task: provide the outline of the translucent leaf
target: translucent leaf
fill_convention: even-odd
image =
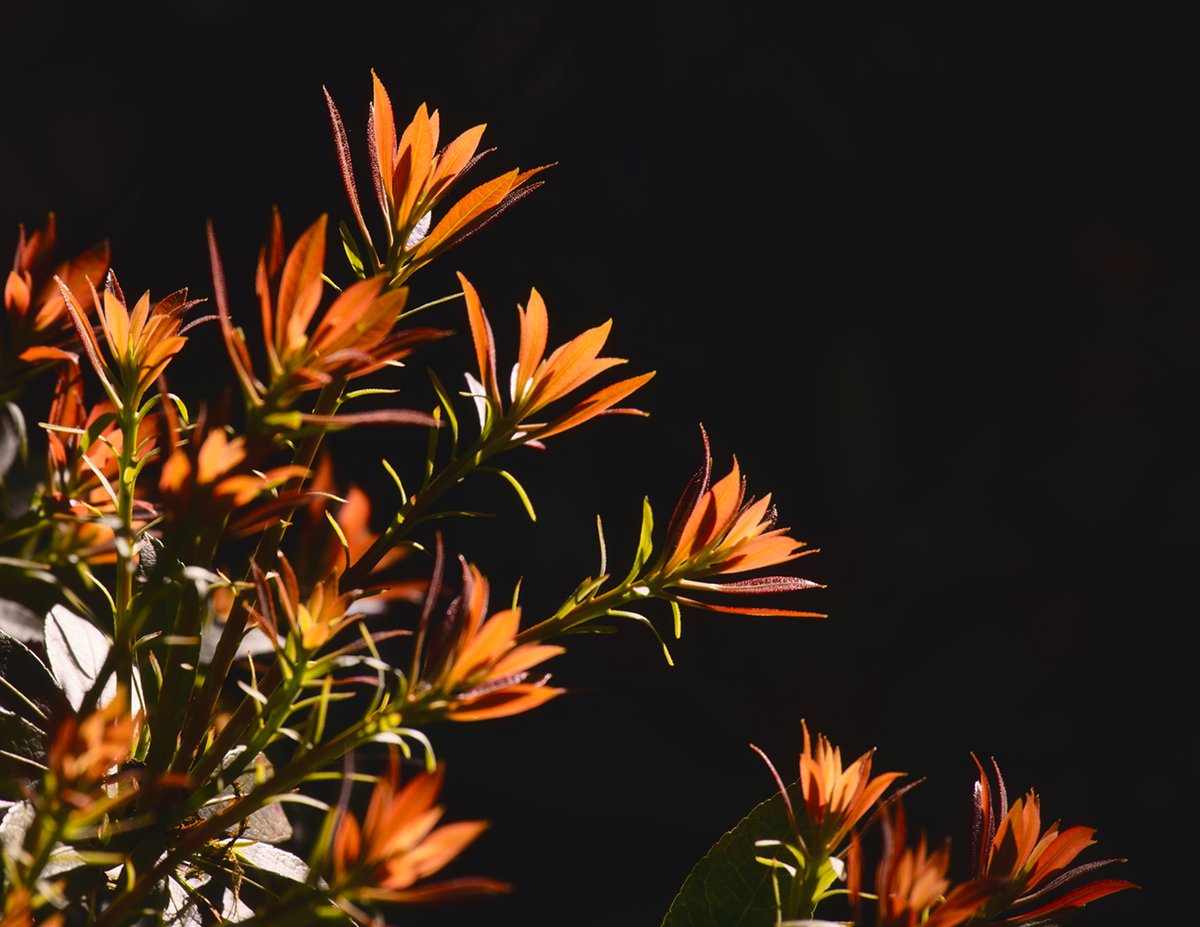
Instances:
[[[0,842],[5,856],[11,859],[21,854],[26,833],[36,817],[33,807],[27,802],[19,802],[8,807],[0,823]],[[85,859],[73,847],[59,845],[51,851],[45,865],[40,874],[42,878],[51,879],[65,872],[86,864]]]
[[[293,834],[291,825],[283,809],[278,803],[273,802],[250,814],[242,823],[229,830],[238,836],[257,841],[269,843],[282,843],[290,839]],[[251,768],[237,776],[235,780],[221,791],[213,802],[207,804],[198,811],[200,818],[207,819],[225,809],[234,798],[248,794],[255,788],[257,771],[253,761]],[[229,768],[245,751],[244,746],[235,749],[226,755],[222,763],[222,769]],[[270,779],[274,772],[272,764],[261,752],[257,757],[257,763],[261,764],[265,778]]]
[[[492,467],[478,467],[480,472],[492,472],[502,477],[514,490],[518,496],[531,523],[537,521],[536,514],[528,494],[516,477],[504,469]]]
[[[242,659],[252,656],[273,653],[278,649],[272,643],[268,635],[257,626],[247,628],[236,652],[236,659]],[[204,665],[211,663],[225,625],[209,619],[201,630],[201,644],[199,654],[199,662]]]
[[[459,428],[457,418],[450,397],[444,386],[433,370],[429,369],[428,373],[442,408],[445,413],[451,428],[452,440],[452,448],[457,449],[458,444]]]
[[[236,854],[243,860],[253,866],[266,871],[275,873],[296,882],[306,882],[309,877],[309,867],[304,861],[290,852],[268,844],[257,841],[234,847]]]
[[[204,927],[197,899],[191,896],[185,887],[173,878],[168,880],[168,895],[163,912],[164,927]],[[208,876],[202,876],[203,881],[189,882],[196,889],[208,881]]]
[[[723,835],[691,871],[662,921],[662,927],[776,927],[777,917],[771,871],[754,858],[762,853],[755,845],[761,839],[785,839],[791,834],[784,802],[778,793],[757,806],[730,831]]]
[[[631,569],[623,584],[627,584],[638,577],[653,551],[653,514],[648,498],[644,498],[639,543]]]
[[[50,667],[72,707],[77,710],[96,681],[98,674],[111,647],[109,639],[89,621],[73,613],[61,605],[54,605],[46,617],[45,628],[45,644]],[[116,693],[116,679],[114,674],[106,682],[98,703],[101,707],[113,699]]]
[[[226,889],[223,895],[222,902],[221,917],[228,922],[235,923],[250,919],[254,916],[253,910],[243,903],[237,895]]]
[[[42,641],[42,616],[37,612],[18,602],[11,602],[7,599],[0,599],[0,631],[28,644],[32,641]]]
[[[357,277],[361,279],[365,277],[364,266],[351,232],[346,223],[342,220],[339,224],[338,230],[346,256]]]
[[[19,457],[24,455],[26,444],[26,437],[24,419],[20,410],[14,403],[8,402],[0,406],[0,485],[3,485],[5,475]]]

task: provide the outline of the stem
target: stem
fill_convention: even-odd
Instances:
[[[386,529],[342,576],[339,583],[339,590],[343,593],[351,589],[360,589],[366,584],[371,572],[389,551],[398,545],[415,525],[443,495],[468,476],[486,460],[510,447],[511,429],[498,436],[482,436],[462,455],[452,459],[445,469],[409,498],[398,510]]]
[[[273,776],[240,799],[231,802],[207,820],[177,834],[179,838],[155,866],[142,874],[128,891],[124,892],[93,922],[92,927],[116,927],[129,922],[129,916],[139,914],[138,903],[180,862],[209,841],[218,839],[250,815],[264,807],[274,798],[297,787],[312,773],[335,762],[347,753],[366,742],[376,733],[374,729],[382,716],[397,715],[397,710],[392,707],[360,720],[326,743],[291,761]],[[414,717],[409,723],[420,723],[422,707],[418,702],[409,709]]]
[[[114,649],[119,655],[116,671],[118,685],[132,693],[132,642],[134,634],[131,616],[133,592],[134,554],[133,508],[137,472],[136,465],[137,435],[140,416],[132,403],[127,401],[120,410],[122,440],[118,463],[116,550],[117,556],[114,622]]]
[[[296,511],[297,505],[284,517],[275,522],[260,538],[253,557],[256,564],[265,571],[274,566],[277,550]],[[313,414],[322,416],[333,415],[340,405],[347,382],[346,378],[338,378],[323,387],[314,406]],[[294,456],[293,464],[311,471],[321,444],[329,428],[321,427],[303,438]],[[282,490],[283,494],[300,491],[307,477],[297,476],[291,478]]]
[[[554,615],[520,632],[515,638],[516,644],[539,643],[573,628],[601,617],[611,611],[633,603],[662,597],[661,583],[656,579],[637,579],[569,608],[561,609]]]
[[[186,772],[207,731],[222,688],[234,661],[250,614],[245,595],[239,593],[235,598],[200,691],[189,707],[182,730],[174,767],[175,772]],[[297,508],[293,508],[286,517],[280,519],[261,535],[253,556],[254,563],[265,572],[273,568],[279,546]],[[327,428],[319,428],[302,440],[293,458],[293,463],[310,471]],[[346,380],[340,378],[321,389],[313,414],[332,415],[340,403]],[[252,715],[253,709],[246,698],[223,730],[236,738]],[[306,477],[298,476],[288,481],[284,488],[285,493],[299,491]],[[279,682],[277,673],[273,672],[262,681],[272,688]],[[245,580],[250,581],[251,575],[248,570]],[[270,688],[263,690],[264,694],[270,694]]]
[[[43,813],[37,813],[26,835],[26,845],[33,836],[37,840],[36,851],[26,872],[27,884],[31,886],[38,884],[40,874],[47,864],[54,848],[59,842],[59,836],[62,832],[69,810],[60,805],[45,813],[49,818],[49,828],[43,821]]]
[[[827,857],[819,859],[806,860],[802,879],[793,880],[788,901],[787,919],[811,918],[815,915],[816,903],[815,897],[822,871],[828,863]]]

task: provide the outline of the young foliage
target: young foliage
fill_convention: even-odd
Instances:
[[[469,757],[441,757],[442,733],[536,711],[548,726],[571,706],[571,635],[635,623],[652,632],[670,663],[661,621],[679,638],[684,610],[761,617],[825,618],[793,606],[792,595],[824,587],[790,572],[794,561],[815,551],[779,524],[771,495],[750,496],[738,460],[717,480],[705,430],[701,463],[661,531],[645,498],[638,535],[611,549],[632,551],[628,568],[613,570],[599,518],[600,570],[578,581],[553,578],[568,595],[551,615],[520,604],[515,591],[495,608],[484,554],[455,550],[446,523],[467,515],[458,491],[468,480],[504,498],[495,508],[537,517],[519,448],[543,448],[612,414],[647,415],[626,403],[655,373],[611,379],[625,359],[603,355],[612,320],[551,345],[549,306],[536,288],[517,309],[518,349],[503,374],[491,321],[469,277],[458,272],[459,291],[410,308],[413,277],[540,186],[542,168],[509,170],[470,188],[461,183],[485,154],[479,125],[443,144],[440,115],[423,104],[401,130],[384,84],[373,73],[364,158],[382,223],[368,223],[343,117],[326,92],[336,155],[354,223],[337,226],[348,269],[329,267],[330,220],[319,215],[289,247],[275,210],[252,279],[228,286],[214,228],[207,227],[214,313],[197,318],[187,289],[128,302],[103,244],[65,261],[54,258],[55,218],[31,235],[19,228],[0,330],[0,490],[13,478],[30,491],[5,501],[0,546],[0,927],[252,924],[378,924],[394,905],[458,901],[513,889],[490,877],[460,874],[488,822],[462,819],[442,804],[443,785]],[[908,844],[893,773],[873,774],[870,752],[845,765],[838,749],[805,729],[797,782],[760,805],[692,871],[665,927],[818,922],[830,903],[859,925],[1053,924],[1129,882],[1089,878],[1105,862],[1075,863],[1094,832],[1043,824],[1032,791],[1008,807],[1002,780],[979,775],[971,875],[955,885],[947,849]],[[216,397],[171,385],[195,324],[216,322],[228,362]],[[385,430],[394,495],[367,498],[332,435],[369,428]],[[430,407],[409,408],[427,379],[402,363],[450,337],[459,337],[467,369],[429,371]],[[872,886],[863,861],[874,821],[884,837]],[[413,314],[440,310],[444,327],[412,326]]]

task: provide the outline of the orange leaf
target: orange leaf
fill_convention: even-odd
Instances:
[[[463,701],[452,707],[449,716],[452,721],[470,721],[485,720],[515,715],[535,708],[556,697],[565,693],[564,689],[535,684],[521,683]]]
[[[305,331],[320,302],[323,286],[322,280],[327,216],[322,215],[304,233],[292,248],[285,263],[278,293],[275,316],[275,343],[281,355],[292,340]]]
[[[498,400],[495,346],[491,328],[476,290],[461,272],[456,275],[463,288],[480,380],[493,398]]]
[[[406,229],[413,225],[421,216],[411,215],[430,174],[436,139],[436,112],[430,120],[425,104],[421,104],[413,120],[406,129],[400,141],[397,161],[393,178],[393,201],[396,209],[395,218],[397,229]]]
[[[501,202],[511,189],[520,173],[514,169],[473,189],[454,205],[421,243],[414,253],[414,260],[430,257],[438,248],[469,227],[470,223]]]
[[[514,401],[524,393],[544,355],[548,336],[548,316],[544,302],[537,290],[532,288],[527,309],[518,308],[520,323],[520,340]]]
[[[538,430],[537,435],[539,439],[560,433],[583,423],[597,416],[613,410],[612,406],[637,390],[656,375],[652,372],[619,381],[599,391],[578,405],[565,415],[553,421],[543,430]],[[631,412],[635,410],[620,410]]]
[[[454,181],[475,155],[487,124],[480,124],[462,133],[450,143],[439,157],[438,162],[431,175],[427,194],[430,199],[440,196]]]
[[[377,171],[388,201],[393,202],[393,192],[392,179],[395,166],[396,144],[394,117],[389,94],[372,68],[373,94],[372,112],[373,132],[373,139],[376,163],[374,167]]]

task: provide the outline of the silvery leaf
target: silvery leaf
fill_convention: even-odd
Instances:
[[[259,627],[251,627],[245,633],[235,654],[239,660],[251,656],[276,652],[268,636]],[[210,664],[225,625],[209,620],[202,629],[199,659],[202,665]]]
[[[78,711],[87,693],[95,683],[105,659],[112,645],[108,638],[89,621],[73,613],[61,605],[54,605],[47,616],[45,626],[45,644],[51,669],[72,707]],[[133,673],[133,690],[130,694],[130,714],[136,714],[142,709],[141,686],[135,667]],[[97,702],[98,708],[106,705],[116,696],[116,675],[110,675]]]
[[[72,707],[77,710],[96,681],[98,674],[111,647],[109,639],[90,622],[60,605],[54,605],[45,619],[45,643],[50,667]],[[105,684],[99,703],[106,704],[116,695],[116,680],[114,675]]]
[[[295,855],[287,851],[265,843],[255,841],[235,846],[235,853],[251,866],[280,875],[293,881],[303,883],[308,880],[310,871],[306,863]]]
[[[427,236],[431,227],[432,215],[431,211],[420,218],[411,231],[405,242],[404,246],[405,250],[410,250],[420,244]]]
[[[236,831],[237,836],[251,840],[272,843],[282,843],[292,838],[293,830],[281,805],[277,802],[273,802],[249,815],[244,822],[244,826]],[[233,798],[250,793],[256,785],[255,763],[249,769],[240,775],[217,795],[215,799],[201,808],[198,813],[202,818],[207,819],[225,808]],[[246,749],[242,746],[228,753],[221,762],[223,770]],[[266,756],[260,753],[258,757],[268,778],[273,774],[273,768]]]
[[[0,406],[0,485],[20,453],[24,444],[25,432],[24,423],[21,411],[14,403],[7,402]]]
[[[254,914],[253,910],[243,903],[237,895],[226,889],[223,895],[222,902],[221,917],[228,922],[235,923],[250,919]]]
[[[180,875],[178,869],[173,876],[167,879],[167,899],[164,908],[164,927],[204,927],[198,900],[181,884],[184,880],[191,889],[198,890],[210,880],[208,876],[203,874],[189,875]]]
[[[0,843],[7,857],[12,858],[21,851],[28,828],[34,822],[36,814],[31,804],[27,802],[20,802],[9,806],[0,822]],[[45,865],[40,874],[41,878],[50,879],[85,864],[83,857],[72,847],[61,845],[51,851]]]
[[[41,642],[43,634],[43,620],[39,613],[18,602],[0,599],[0,631],[24,643]]]

